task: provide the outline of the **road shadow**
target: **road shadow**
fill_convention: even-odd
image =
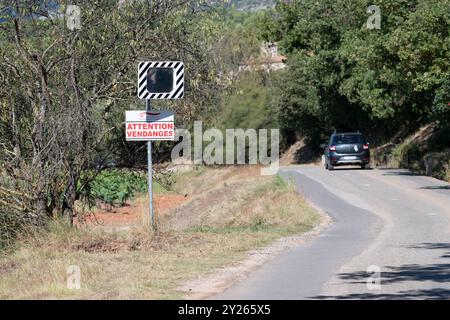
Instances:
[[[408,300],[417,300],[415,299],[424,300],[446,300],[450,298],[450,290],[442,288],[433,288],[435,289],[423,290],[419,290],[401,291],[395,294],[380,294],[372,293],[354,294],[350,294],[343,296],[320,296],[312,297],[312,299],[321,299],[344,300]]]
[[[431,249],[446,250],[446,249],[450,250],[450,243],[421,243],[421,244],[414,246],[410,246],[407,248],[418,249]],[[450,258],[450,251],[446,252],[441,255],[441,258]],[[450,274],[450,269],[449,272]]]
[[[430,264],[426,265],[410,264],[397,267],[395,266],[389,266],[382,268],[382,284],[390,284],[408,281],[430,281],[442,283],[450,282],[450,263],[446,264]],[[366,283],[367,279],[371,274],[364,271],[357,272],[339,274],[340,278],[351,282],[352,283]]]
[[[430,243],[426,242],[428,243],[421,243],[413,246],[409,246],[406,248],[417,249],[443,249],[441,250],[449,249],[450,251],[450,243]],[[449,271],[450,273],[450,270]]]
[[[400,291],[396,293],[382,294],[378,294],[374,292],[341,295],[339,296],[321,296],[311,297],[314,299],[410,299],[450,299],[450,289],[444,288],[439,288],[443,285],[448,286],[450,283],[450,263],[436,263],[432,264],[407,264],[400,266],[386,266],[381,269],[381,286],[386,285],[410,281],[419,282],[435,283],[438,288],[422,290],[418,290]],[[411,249],[426,250],[436,250],[440,253],[440,258],[450,258],[450,243],[421,243],[413,246],[407,246]],[[358,271],[350,273],[342,273],[338,275],[340,279],[352,284],[366,284],[368,279],[374,274],[363,271]]]
[[[450,190],[450,185],[443,185],[441,186],[428,186],[420,187],[419,189],[437,190]]]
[[[388,176],[423,176],[423,175],[409,171],[405,169],[387,168],[376,168],[379,170],[384,171],[386,172],[381,175]]]
[[[346,171],[359,170],[357,171],[364,170],[373,170],[373,168],[368,167],[364,169],[362,169],[359,167],[349,167],[345,166],[343,167],[335,167],[334,166],[333,171]]]
[[[377,170],[383,171],[386,172],[381,174],[384,176],[412,176],[419,177],[417,176],[424,177],[431,177],[426,175],[409,171],[407,169],[391,168],[382,168],[378,167]],[[426,186],[418,188],[418,189],[439,190],[450,190],[450,185],[435,185],[433,186]]]

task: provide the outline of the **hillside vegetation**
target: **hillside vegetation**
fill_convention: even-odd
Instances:
[[[241,90],[235,90],[234,98],[228,100],[226,121],[232,122],[235,114],[239,115],[244,125],[255,119],[255,115],[241,111],[246,97],[255,94],[255,101],[266,105],[259,108],[261,114],[267,114],[267,121],[257,121],[266,124],[270,121],[280,127],[285,148],[302,138],[317,156],[322,151],[319,147],[333,131],[361,131],[365,134],[373,147],[400,144],[397,148],[384,149],[385,156],[394,160],[389,164],[410,168],[442,178],[448,158],[444,150],[450,148],[450,39],[450,0],[419,0],[411,1],[383,0],[376,3],[380,10],[380,28],[368,28],[367,24],[370,14],[366,12],[370,2],[359,0],[299,1],[279,2],[275,8],[256,13],[249,18],[253,26],[258,26],[256,34],[260,39],[277,43],[279,49],[286,57],[287,68],[270,74],[264,81],[254,82],[246,81]],[[413,136],[420,135],[420,127],[432,126],[436,134],[422,141],[420,147],[415,147]],[[424,168],[428,156],[439,158],[431,171]],[[411,154],[409,165],[402,157],[404,153]]]

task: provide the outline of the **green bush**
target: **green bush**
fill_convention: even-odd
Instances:
[[[101,201],[112,206],[116,204],[124,205],[128,199],[132,197],[137,193],[142,193],[147,191],[147,179],[145,174],[135,171],[122,169],[108,169],[99,173],[96,177],[90,184],[89,192],[91,197]]]

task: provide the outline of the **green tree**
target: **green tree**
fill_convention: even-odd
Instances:
[[[438,120],[447,124],[450,113],[448,104],[449,98],[449,23],[450,1],[426,0],[381,0],[374,3],[361,0],[316,1],[305,0],[286,3],[279,2],[275,10],[265,14],[265,36],[278,44],[288,57],[288,69],[278,74],[279,80],[274,82],[274,107],[278,110],[281,126],[287,134],[302,132],[314,137],[333,129],[342,130],[368,130],[375,128],[387,134],[403,126],[414,128],[429,121]],[[366,11],[370,3],[379,6],[381,11],[381,29],[370,30],[365,26],[369,15]]]
[[[215,79],[213,59],[210,53],[210,39],[197,31],[198,18],[212,13],[193,3],[179,0],[152,2],[132,1],[119,4],[115,1],[92,1],[80,2],[82,22],[81,29],[69,30],[66,25],[66,20],[61,13],[65,11],[66,1],[58,1],[58,6],[45,6],[43,1],[2,1],[0,27],[0,126],[1,203],[7,206],[0,214],[7,214],[9,206],[23,212],[37,223],[42,223],[46,217],[63,216],[72,221],[75,203],[90,180],[82,181],[84,171],[94,168],[99,170],[104,166],[108,155],[124,152],[113,143],[119,142],[123,145],[123,110],[133,108],[142,108],[142,103],[136,99],[136,66],[140,60],[182,60],[186,63],[187,85],[186,99],[178,103],[168,103],[164,105],[176,111],[179,124],[187,123],[196,114],[208,114],[213,106],[208,100],[214,95]],[[128,149],[132,154],[139,146],[135,145]]]
[[[259,129],[277,127],[277,121],[276,116],[270,108],[270,100],[269,85],[270,77],[268,73],[262,71],[260,72],[246,72],[241,74],[230,89],[228,94],[224,94],[222,101],[221,112],[218,117],[217,122],[218,126],[224,129],[230,128],[255,129]]]

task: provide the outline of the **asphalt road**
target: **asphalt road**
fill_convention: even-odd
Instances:
[[[306,198],[331,216],[334,222],[325,232],[307,243],[288,250],[254,272],[246,279],[234,285],[212,299],[450,299],[450,184],[429,177],[417,176],[406,170],[394,169],[382,169],[366,170],[342,168],[329,172],[318,166],[300,166],[281,169],[280,175],[286,179],[291,179]]]

